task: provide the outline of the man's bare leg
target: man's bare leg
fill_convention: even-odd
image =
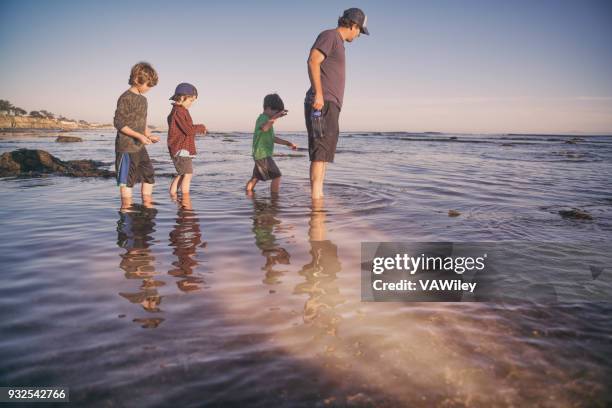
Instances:
[[[323,185],[326,169],[326,162],[322,161],[311,161],[310,171],[311,193],[311,197],[313,200],[317,199],[321,199],[324,197],[323,192]]]
[[[312,201],[311,214],[309,224],[309,239],[312,241],[322,241],[326,240],[326,229],[325,225],[326,217],[326,213],[323,211],[324,207],[324,199],[313,199]]]

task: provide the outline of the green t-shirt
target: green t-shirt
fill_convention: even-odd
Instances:
[[[273,126],[267,131],[262,131],[260,127],[270,119],[266,114],[261,114],[257,119],[253,137],[252,152],[254,160],[258,160],[273,156],[274,142],[275,136]]]

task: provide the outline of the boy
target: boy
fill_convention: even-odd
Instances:
[[[275,136],[273,125],[276,120],[284,116],[288,113],[284,108],[284,104],[281,98],[276,94],[270,94],[265,96],[263,104],[264,111],[257,119],[253,138],[252,153],[255,164],[253,171],[252,177],[248,182],[246,186],[247,193],[252,193],[258,181],[272,180],[271,187],[271,191],[274,195],[279,192],[280,186],[281,173],[272,158],[273,155],[274,143],[282,144],[290,147],[294,150],[297,150],[297,145]]]
[[[193,174],[192,158],[196,156],[195,137],[196,133],[206,134],[207,130],[203,124],[194,125],[189,112],[189,109],[198,96],[197,89],[192,85],[188,83],[182,83],[177,86],[174,94],[170,99],[174,101],[172,110],[167,119],[168,123],[168,136],[167,140],[169,152],[177,173],[170,186],[170,195],[172,199],[176,198],[179,185],[184,196],[190,194],[190,184]]]
[[[120,191],[123,209],[131,203],[133,185],[140,182],[142,198],[145,205],[150,204],[154,182],[154,170],[145,146],[160,141],[159,137],[152,135],[147,126],[147,100],[143,95],[158,83],[158,75],[151,65],[145,62],[140,62],[132,67],[129,82],[130,88],[121,95],[118,100],[114,118],[114,125],[118,132],[115,140],[117,182],[120,187]]]

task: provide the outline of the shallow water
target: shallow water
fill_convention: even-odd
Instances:
[[[334,164],[328,169],[325,207],[312,209],[308,194],[308,152],[301,148],[298,157],[276,157],[284,178],[280,197],[272,199],[267,185],[259,185],[255,197],[246,197],[242,189],[252,171],[249,134],[235,134],[199,138],[191,203],[173,203],[165,193],[173,170],[164,143],[148,147],[156,168],[157,188],[152,209],[137,205],[132,212],[120,213],[117,189],[113,180],[56,177],[6,178],[0,181],[2,282],[0,288],[0,385],[69,386],[72,401],[81,406],[202,406],[372,406],[607,406],[612,404],[611,376],[612,329],[609,322],[612,304],[596,302],[562,303],[558,305],[459,303],[360,303],[360,242],[365,241],[492,241],[608,243],[612,235],[612,137],[584,137],[575,144],[565,144],[571,137],[507,135],[344,134]],[[8,135],[0,138],[0,153],[22,147],[46,150],[64,160],[87,158],[112,163],[114,134],[79,132],[85,143],[55,144],[55,134]],[[560,217],[557,211],[575,207],[588,211],[594,220],[570,220]],[[296,133],[283,135],[305,148],[305,135]],[[448,217],[449,209],[460,211],[461,217]],[[276,153],[294,153],[278,145]]]

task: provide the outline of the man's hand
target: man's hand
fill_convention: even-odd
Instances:
[[[145,127],[145,131],[144,134],[145,136],[150,138],[152,134],[150,129],[147,127]]]
[[[299,147],[295,144],[290,142],[288,145],[292,150],[297,150],[298,148]]]
[[[314,100],[312,106],[313,109],[316,110],[322,110],[324,103],[323,95],[321,94],[315,94]]]
[[[149,139],[150,141],[154,143],[156,143],[160,141],[160,137],[159,136],[151,135],[150,134]]]

